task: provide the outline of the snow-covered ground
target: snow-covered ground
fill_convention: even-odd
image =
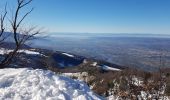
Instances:
[[[87,75],[89,74],[86,72],[78,72],[76,73],[62,73],[63,76],[72,77],[70,78],[76,77],[78,80],[87,82],[87,79],[91,77]]]
[[[18,50],[19,53],[24,53],[32,55],[43,55],[41,54],[40,53],[35,51],[27,50],[21,49],[23,50]],[[1,55],[8,54],[14,50],[12,50],[8,49],[0,48],[0,53]]]
[[[74,57],[75,56],[67,53],[62,53],[62,54],[70,57]]]
[[[122,100],[118,98],[120,97],[112,95],[110,96],[109,97],[108,95],[107,100]]]
[[[97,66],[100,67],[105,70],[118,71],[122,71],[119,69],[115,68],[107,66],[108,65],[105,65],[101,66]]]
[[[90,65],[94,66],[97,66],[97,62],[94,62]]]
[[[54,73],[50,71],[38,69],[34,70],[25,68],[20,68],[22,69],[0,69],[0,100],[103,100],[103,98],[99,96],[92,92],[86,84],[77,80],[75,80],[62,76],[57,75]]]

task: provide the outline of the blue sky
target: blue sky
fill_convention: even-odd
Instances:
[[[93,33],[145,33],[166,34],[170,34],[170,0],[34,0],[31,5],[31,6],[35,7],[35,9],[32,14],[28,17],[27,22],[43,27],[50,32],[79,32],[86,33],[84,32]],[[12,9],[13,2],[16,0],[6,0],[7,1],[12,3],[9,4]],[[5,0],[1,0],[0,5],[1,5],[6,1]],[[23,10],[26,12],[27,8]]]

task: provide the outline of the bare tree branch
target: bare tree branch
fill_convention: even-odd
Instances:
[[[8,65],[12,62],[13,58],[17,56],[18,55],[18,51],[22,46],[23,45],[29,40],[30,40],[36,35],[41,33],[40,30],[36,30],[36,27],[32,27],[27,29],[24,29],[23,25],[21,28],[22,21],[23,22],[28,15],[33,11],[33,8],[25,14],[24,15],[24,16],[20,18],[19,16],[20,12],[22,9],[23,8],[31,3],[34,0],[16,0],[17,2],[16,9],[14,13],[14,16],[10,19],[9,20],[10,24],[12,28],[12,30],[13,38],[15,42],[15,47],[12,52],[11,52],[5,56],[5,57],[0,63],[0,68],[4,68],[3,67]],[[7,14],[6,5],[5,8],[5,14],[3,15],[1,15],[1,29],[0,38],[1,36],[4,32],[5,28],[4,27],[4,22]],[[3,41],[7,38],[3,38],[2,41]],[[20,32],[19,30],[20,28]]]
[[[5,6],[5,11],[4,15],[1,15],[0,22],[1,23],[0,36],[1,37],[4,32],[5,28],[4,27],[4,23],[7,13],[6,6],[7,8],[7,2]]]
[[[34,0],[30,0],[27,2],[26,3],[23,3],[24,2],[24,0],[22,0],[23,2],[21,2],[21,8],[29,4]],[[23,3],[23,4],[22,3]]]
[[[22,22],[33,10],[33,8],[28,12],[26,13],[18,23],[16,27],[19,27]]]

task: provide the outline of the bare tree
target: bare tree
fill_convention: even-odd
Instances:
[[[1,14],[0,17],[0,26],[1,24],[0,31],[0,44],[2,44],[2,43],[5,39],[5,37],[3,37],[4,32],[5,28],[4,27],[4,23],[7,13],[6,7],[7,5],[6,3],[5,7],[4,12],[5,10],[4,14]]]
[[[18,54],[18,51],[22,46],[23,45],[28,41],[32,39],[35,35],[40,34],[40,30],[36,30],[38,29],[35,27],[28,28],[26,29],[23,27],[21,25],[25,19],[33,10],[33,8],[29,9],[31,10],[27,12],[22,16],[24,17],[19,17],[20,13],[21,15],[21,10],[25,7],[29,5],[33,0],[16,0],[17,3],[16,8],[14,12],[11,12],[15,15],[13,16],[12,17],[12,18],[8,20],[10,23],[10,25],[12,29],[11,33],[13,34],[14,44],[15,42],[15,47],[12,52],[11,52],[5,56],[3,60],[1,60],[0,64],[0,68],[3,68],[11,63],[12,59]],[[6,20],[5,20],[8,13],[7,12],[7,5],[5,5],[5,11],[2,15],[1,13],[0,20],[1,18],[0,22],[1,24],[0,35],[0,39],[1,37],[0,43],[3,43],[4,42],[6,38],[2,38],[5,33],[5,29],[4,25]]]

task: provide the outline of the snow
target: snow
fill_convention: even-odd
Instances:
[[[0,54],[2,55],[7,54],[11,52],[12,52],[12,50],[8,50],[3,48],[0,48]]]
[[[97,62],[94,62],[90,65],[94,66],[97,66]]]
[[[104,66],[98,66],[103,68],[101,69],[108,70],[117,71],[121,71],[121,70],[116,68],[110,67],[106,65],[102,65]]]
[[[38,52],[33,51],[29,50],[27,50],[21,49],[23,50],[18,50],[19,53],[24,53],[32,55],[43,55]],[[0,48],[0,53],[1,55],[8,54],[14,50],[12,50],[2,48]]]
[[[24,68],[16,69],[8,68],[10,69],[0,69],[0,100],[103,100],[103,98],[99,96],[92,92],[86,84],[77,80],[75,80],[62,76],[56,75],[56,74],[52,72],[47,70],[37,69],[36,70]]]
[[[78,80],[83,81],[87,81],[87,79],[88,77],[89,79],[88,74],[87,72],[78,72],[76,73],[62,73],[63,76],[72,77],[76,77]]]
[[[24,53],[32,55],[42,55],[38,52],[27,50],[20,50],[17,52],[22,53]]]
[[[120,100],[118,96],[112,95],[111,95],[107,97],[107,100]]]
[[[63,73],[63,75],[70,76],[77,76],[75,77],[84,76],[88,76],[88,73],[86,72],[79,72],[75,73]]]
[[[67,53],[62,53],[62,54],[70,57],[74,57],[75,56]]]
[[[133,76],[132,79],[133,84],[137,86],[142,86],[143,82],[142,79],[141,79],[138,77]]]

